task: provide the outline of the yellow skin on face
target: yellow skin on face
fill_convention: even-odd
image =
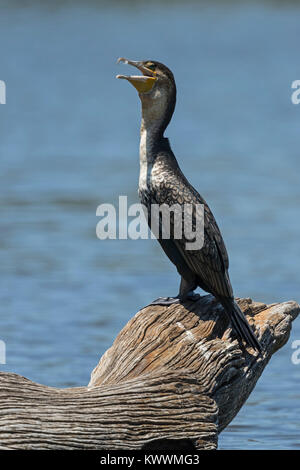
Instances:
[[[154,70],[155,67],[153,63],[149,62],[145,65],[143,65],[138,62],[128,60],[128,59],[121,58],[117,61],[127,63],[136,67],[144,74],[140,75],[133,76],[117,75],[117,78],[124,79],[128,80],[137,90],[140,93],[146,93],[150,91],[153,87],[157,79],[156,77],[156,73]]]
[[[136,88],[139,93],[145,93],[150,91],[153,87],[156,80],[156,78],[154,77],[150,77],[146,76],[148,77],[141,77],[145,80],[135,79],[135,77],[129,78],[128,81]]]

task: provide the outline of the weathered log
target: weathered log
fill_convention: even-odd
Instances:
[[[213,399],[206,396],[197,380],[186,374],[166,374],[163,381],[156,373],[151,377],[141,377],[118,384],[90,388],[84,387],[65,389],[57,389],[34,383],[16,374],[3,374],[0,379],[0,449],[138,449],[155,439],[176,439],[183,440],[199,438],[203,448],[214,448],[216,444],[216,431],[217,407]]]
[[[36,384],[16,374],[0,372],[0,449],[173,449],[187,448],[208,449],[216,448],[218,435],[235,416],[253,389],[264,368],[273,354],[285,344],[288,339],[292,322],[300,311],[299,305],[292,301],[279,304],[266,305],[246,299],[238,299],[238,303],[252,325],[264,348],[263,355],[259,358],[251,348],[246,348],[235,339],[223,309],[213,297],[208,295],[196,302],[167,307],[149,306],[143,309],[132,318],[118,335],[111,348],[107,350],[94,370],[88,386],[66,389],[58,389]]]

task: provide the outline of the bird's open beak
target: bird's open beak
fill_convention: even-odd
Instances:
[[[137,61],[133,61],[123,58],[119,58],[117,63],[123,62],[123,63],[131,65],[135,67],[143,73],[143,75],[129,75],[131,76],[123,75],[117,75],[116,78],[128,80],[137,90],[140,93],[145,93],[150,91],[153,87],[156,80],[157,80],[155,72],[149,69],[142,64],[142,62]]]

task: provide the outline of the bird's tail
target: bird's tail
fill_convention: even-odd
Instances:
[[[240,338],[244,340],[247,344],[260,353],[262,352],[262,348],[256,336],[252,330],[245,316],[233,298],[221,297],[220,301],[229,317],[231,321],[235,331]]]

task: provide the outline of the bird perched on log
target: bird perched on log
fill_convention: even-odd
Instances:
[[[169,219],[172,227],[167,238],[162,235],[164,228],[161,213],[159,215],[159,226],[160,230],[157,238],[168,258],[174,263],[181,278],[179,293],[176,297],[162,297],[154,301],[153,304],[168,305],[189,300],[195,300],[200,296],[193,292],[198,287],[214,295],[223,306],[231,321],[235,331],[239,338],[255,349],[261,352],[261,346],[244,315],[235,301],[228,271],[229,264],[227,251],[219,229],[213,215],[206,202],[187,180],[183,174],[173,153],[168,139],[164,137],[164,133],[172,117],[176,102],[176,86],[173,74],[170,69],[161,63],[153,60],[141,61],[136,61],[120,58],[117,62],[123,62],[138,69],[143,75],[117,75],[117,78],[128,80],[138,91],[142,106],[142,115],[140,145],[140,163],[139,194],[141,202],[147,208],[149,228],[153,230],[153,220],[150,216],[152,205],[185,206],[192,208],[190,217],[192,228],[197,227],[197,221],[198,207],[202,207],[203,244],[197,249],[187,249],[187,238],[182,228],[181,237],[175,237],[174,232],[175,228],[174,223],[175,215]]]

